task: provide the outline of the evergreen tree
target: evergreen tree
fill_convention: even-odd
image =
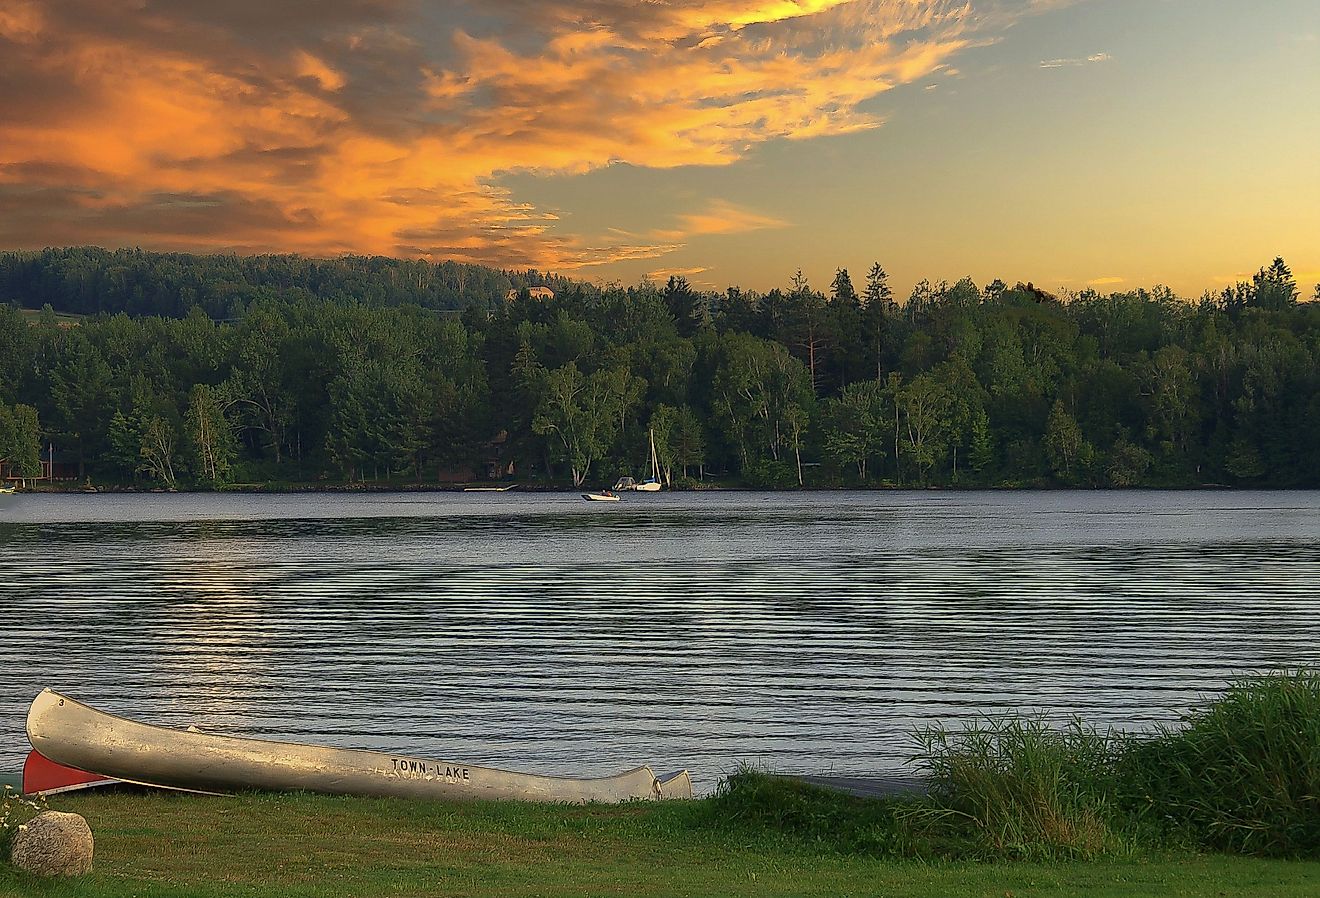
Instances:
[[[846,305],[855,306],[860,304],[860,300],[853,286],[847,269],[839,267],[836,271],[834,279],[831,285],[830,298],[832,303]]]
[[[691,337],[705,319],[704,309],[699,296],[684,277],[672,275],[668,279],[663,295],[665,303],[680,335]]]
[[[888,275],[877,261],[872,266],[868,273],[866,286],[862,298],[864,312],[862,316],[861,325],[865,341],[870,348],[876,380],[882,380],[884,373],[884,345],[888,329],[888,322],[893,312],[893,303],[892,292],[888,284]]]
[[[19,403],[11,408],[0,402],[0,462],[15,476],[29,478],[40,477],[42,470],[40,455],[41,449],[41,431],[36,408]]]
[[[988,416],[983,406],[978,408],[972,421],[970,442],[968,456],[969,465],[983,483],[994,462],[994,448],[991,428]]]
[[[1256,307],[1272,311],[1279,311],[1295,305],[1298,297],[1298,288],[1290,270],[1281,257],[1276,257],[1268,268],[1263,268],[1253,277],[1252,286],[1254,295],[1252,304]]]

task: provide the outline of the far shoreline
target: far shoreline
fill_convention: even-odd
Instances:
[[[12,496],[61,495],[150,495],[171,494],[206,495],[382,494],[457,493],[545,494],[578,495],[611,489],[605,485],[574,487],[568,485],[518,482],[511,484],[488,483],[422,484],[325,484],[301,483],[238,484],[217,489],[192,487],[163,488],[120,485],[64,486],[43,485],[18,489]],[[689,487],[666,488],[661,492],[677,494],[727,493],[818,494],[851,493],[932,493],[955,494],[993,493],[1124,493],[1157,492],[1168,493],[1213,492],[1238,493],[1265,492],[1297,493],[1316,492],[1318,488],[1310,486],[1246,486],[1210,483],[1191,485],[1149,485],[1088,487],[1039,484],[1019,485],[935,486],[898,485],[894,484],[784,487],[768,487],[734,483],[721,483]]]

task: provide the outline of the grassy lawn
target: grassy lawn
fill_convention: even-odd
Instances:
[[[711,801],[581,808],[493,803],[463,804],[287,795],[252,795],[222,798],[161,794],[93,793],[53,798],[52,807],[85,815],[97,838],[94,874],[74,882],[37,883],[0,864],[0,896],[300,896],[578,896],[582,895],[661,896],[984,896],[988,898],[1039,896],[1312,896],[1320,894],[1320,862],[1286,862],[1216,856],[1175,855],[1089,862],[972,864],[882,860],[840,853],[798,837],[721,822]]]
[[[79,325],[85,316],[67,313],[57,313],[54,314],[56,320],[61,327],[70,327]],[[42,313],[40,309],[23,308],[18,310],[20,314],[31,323],[36,323],[39,319]]]

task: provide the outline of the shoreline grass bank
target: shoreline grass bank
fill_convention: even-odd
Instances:
[[[581,807],[517,803],[451,803],[292,794],[250,794],[226,797],[151,792],[56,795],[52,807],[85,815],[98,838],[96,873],[73,884],[42,885],[0,865],[0,893],[98,897],[191,895],[314,896],[329,895],[814,895],[1320,895],[1320,673],[1301,669],[1241,680],[1176,726],[1138,735],[1099,733],[1078,723],[1058,729],[1039,717],[1015,715],[954,732],[935,727],[918,734],[917,760],[928,791],[866,798],[752,770],[738,771],[705,800]]]
[[[575,807],[496,803],[449,804],[402,800],[259,794],[225,797],[125,792],[60,796],[51,805],[86,816],[97,836],[96,861],[91,875],[69,882],[41,883],[0,864],[0,896],[48,896],[52,898],[220,898],[329,898],[333,896],[586,896],[877,896],[1021,898],[1133,898],[1146,895],[1299,898],[1320,893],[1320,863],[1167,852],[1091,861],[994,862],[894,860],[848,850],[799,834],[728,818],[717,800],[597,807]]]

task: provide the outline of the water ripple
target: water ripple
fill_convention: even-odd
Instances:
[[[8,613],[0,660],[0,769],[15,769],[27,749],[21,723],[28,701],[45,684],[140,719],[213,731],[409,752],[536,771],[596,774],[643,762],[692,768],[707,787],[739,761],[799,772],[872,773],[898,767],[911,751],[910,730],[931,721],[954,723],[1006,709],[1030,709],[1127,729],[1169,722],[1236,674],[1320,661],[1320,504],[1315,493],[1090,493],[1030,494],[845,493],[824,495],[692,494],[645,497],[605,510],[561,496],[28,496],[0,518],[0,597]]]

